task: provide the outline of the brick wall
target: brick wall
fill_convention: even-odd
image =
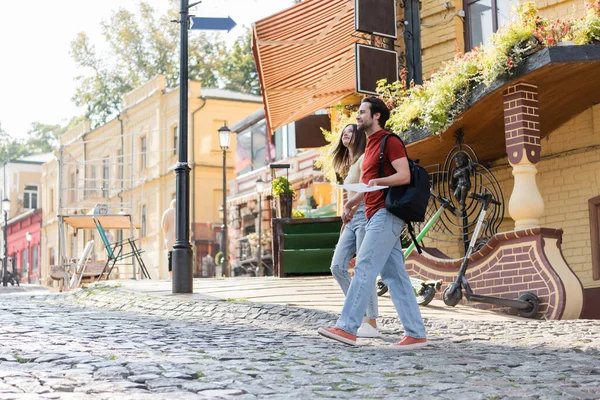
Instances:
[[[567,306],[565,294],[568,288],[568,277],[559,275],[553,268],[545,246],[554,246],[561,234],[560,230],[533,228],[494,236],[486,246],[471,256],[466,276],[474,293],[509,299],[516,299],[528,292],[538,295],[540,302],[539,315],[551,319],[562,319],[565,312],[572,313],[572,308]],[[427,279],[441,279],[448,284],[454,280],[461,260],[433,260],[426,256],[414,253],[407,259],[406,266],[410,276],[420,276]],[[504,306],[470,302],[469,305],[473,307],[513,313],[517,311]]]
[[[538,166],[537,182],[545,204],[544,213],[540,220],[541,226],[564,229],[562,249],[567,262],[577,275],[585,287],[600,287],[600,281],[593,281],[592,276],[590,230],[588,200],[600,194],[600,105],[585,110],[542,140],[542,156]],[[510,168],[505,158],[496,162],[492,171],[500,183],[507,203],[512,191],[513,181]],[[507,217],[501,228],[505,231],[514,229],[514,221]]]

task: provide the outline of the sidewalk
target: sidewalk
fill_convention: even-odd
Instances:
[[[194,294],[172,294],[172,283],[167,281],[147,280],[130,280],[108,281],[114,284],[120,284],[124,289],[156,296],[168,296],[191,300],[213,300],[246,301],[254,303],[274,304],[288,306],[293,306],[336,313],[340,313],[344,300],[343,293],[332,277],[308,277],[286,278],[260,277],[259,278],[238,277],[218,279],[214,278],[200,279],[194,279]],[[428,307],[420,307],[423,318],[440,319],[456,319],[480,321],[508,321],[523,320],[523,318],[459,305],[453,308],[445,305],[438,294]],[[379,297],[379,311],[381,317],[397,317],[396,312],[388,294]]]

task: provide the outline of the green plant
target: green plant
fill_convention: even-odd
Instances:
[[[407,84],[403,73],[401,80],[389,84],[384,81],[378,82],[378,94],[391,109],[391,115],[386,127],[391,131],[403,133],[413,128],[425,129],[435,134],[440,134],[451,125],[454,121],[465,109],[472,89],[481,83],[489,85],[501,76],[512,74],[523,59],[541,49],[562,42],[572,42],[576,44],[585,44],[600,40],[600,0],[593,0],[586,4],[586,15],[580,19],[548,20],[538,16],[536,4],[532,2],[519,3],[514,6],[514,21],[500,28],[492,37],[489,44],[480,46],[464,54],[458,53],[453,59],[446,62],[422,85]]]
[[[305,212],[300,210],[294,209],[292,211],[292,218],[304,218],[306,217]]]
[[[291,184],[286,176],[282,176],[272,181],[273,195],[275,196],[279,196],[282,194],[291,193],[292,195],[296,192],[291,188]]]

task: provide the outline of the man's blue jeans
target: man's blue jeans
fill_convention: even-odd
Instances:
[[[366,220],[364,203],[361,203],[350,222],[346,224],[341,234],[334,252],[331,267],[332,274],[340,286],[345,296],[351,284],[351,279],[348,270],[349,263],[353,256],[359,252],[365,233]],[[367,304],[366,315],[368,319],[376,319],[378,316],[378,302],[375,285],[374,284]]]
[[[341,315],[336,324],[337,327],[351,334],[356,334],[358,328],[361,324],[371,293],[376,283],[377,276],[381,275],[383,282],[388,286],[391,298],[405,330],[405,335],[415,338],[426,338],[426,332],[410,279],[405,269],[403,255],[399,236],[404,226],[404,222],[384,209],[380,209],[369,219],[366,226],[365,235],[358,253],[355,268],[355,273],[348,291]]]

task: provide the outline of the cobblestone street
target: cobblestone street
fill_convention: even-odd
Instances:
[[[570,398],[596,399],[600,397],[600,321],[474,321],[443,319],[427,319],[430,347],[412,352],[395,352],[389,345],[401,337],[400,326],[395,318],[385,318],[381,323],[383,339],[359,341],[359,347],[350,347],[321,338],[315,332],[316,327],[333,324],[337,316],[323,311],[256,303],[202,300],[188,301],[166,296],[161,297],[127,291],[117,287],[98,287],[69,294],[11,294],[0,296],[0,399],[70,398],[83,399],[176,399],[193,398],[286,399],[329,398],[418,398],[465,399]]]

